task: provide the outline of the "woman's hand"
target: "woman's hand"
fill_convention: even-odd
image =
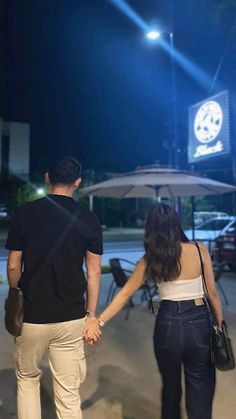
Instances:
[[[221,324],[217,324],[215,327],[217,333],[220,332],[224,331],[223,330],[222,326],[222,322]]]
[[[98,342],[99,341],[101,336],[101,332],[98,320],[96,317],[87,317],[85,321],[85,325],[83,333],[83,339],[90,345],[88,346],[93,346],[93,344]]]

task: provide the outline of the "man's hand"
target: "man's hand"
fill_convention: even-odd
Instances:
[[[84,340],[88,343],[89,346],[92,346],[100,340],[101,335],[101,331],[99,325],[98,319],[95,317],[90,317],[88,316],[85,321],[85,326],[83,332],[83,336]]]

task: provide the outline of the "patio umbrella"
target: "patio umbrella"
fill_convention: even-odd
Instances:
[[[169,197],[197,196],[201,195],[222,194],[228,192],[232,192],[236,191],[236,187],[235,186],[220,182],[185,171],[179,171],[174,169],[162,168],[149,168],[139,169],[132,172],[122,174],[103,182],[81,189],[81,196],[111,197],[118,198],[144,198]]]
[[[158,197],[167,197],[169,198],[191,196],[192,214],[192,236],[194,240],[194,211],[195,209],[194,196],[223,194],[229,192],[236,192],[236,187],[232,185],[220,182],[204,177],[195,174],[187,171],[181,171],[173,169],[160,167],[147,167],[138,169],[134,171],[118,175],[109,180],[95,184],[85,188],[80,191],[82,196],[110,197],[117,198],[150,198],[154,199]]]

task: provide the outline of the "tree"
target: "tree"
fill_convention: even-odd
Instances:
[[[16,200],[19,207],[21,205],[39,198],[35,189],[31,184],[24,184],[18,188],[16,195]]]

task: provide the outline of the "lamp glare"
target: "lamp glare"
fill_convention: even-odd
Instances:
[[[160,32],[153,30],[151,31],[149,31],[146,35],[147,38],[151,40],[156,40],[161,36]]]

